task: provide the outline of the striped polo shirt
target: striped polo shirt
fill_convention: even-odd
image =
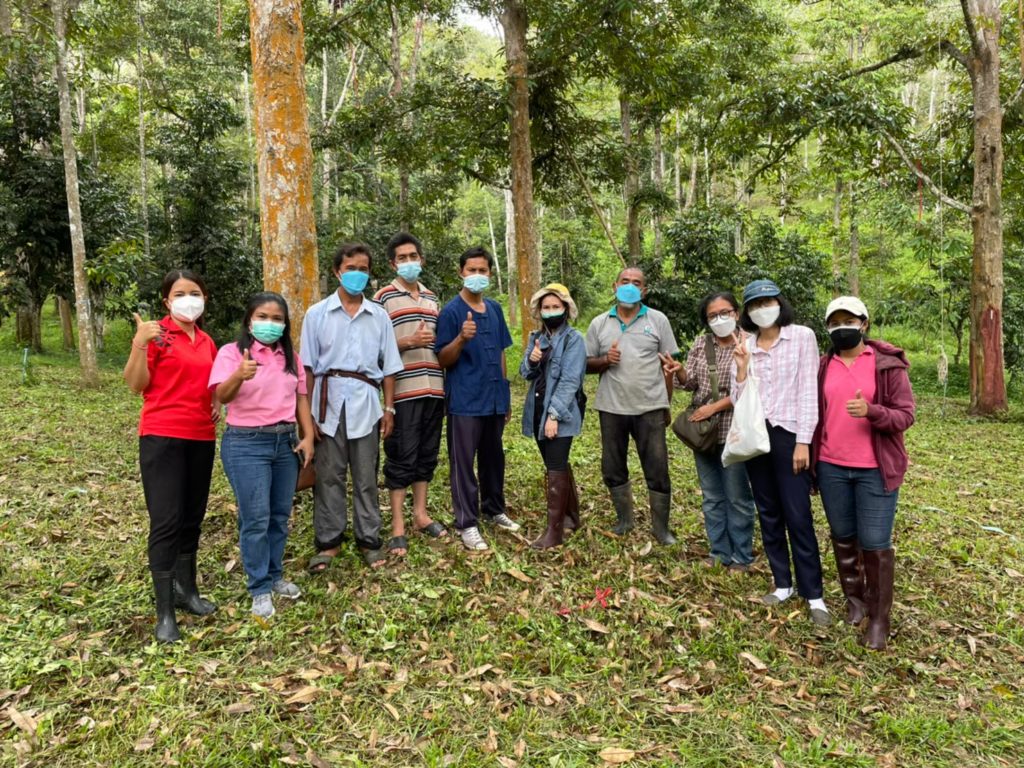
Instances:
[[[419,298],[415,298],[395,281],[379,289],[373,299],[387,311],[393,325],[395,334],[400,347],[403,339],[414,334],[422,321],[427,328],[436,334],[439,305],[435,294],[418,284]],[[401,354],[404,370],[396,375],[395,402],[427,397],[444,398],[444,375],[432,346],[403,350]]]

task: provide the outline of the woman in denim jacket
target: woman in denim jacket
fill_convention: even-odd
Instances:
[[[530,302],[531,314],[542,323],[542,328],[530,334],[519,373],[529,382],[523,413],[522,427],[524,435],[535,439],[546,468],[547,531],[531,544],[534,548],[543,549],[562,545],[566,528],[571,532],[579,526],[579,508],[578,495],[569,460],[572,439],[581,432],[583,415],[581,407],[583,401],[581,389],[586,366],[585,338],[568,324],[577,317],[577,308],[566,286],[553,282],[535,293]]]

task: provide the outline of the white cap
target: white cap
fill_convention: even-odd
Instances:
[[[852,314],[865,319],[869,317],[868,311],[865,305],[859,298],[852,296],[841,296],[836,298],[828,305],[825,315],[825,321],[827,322],[830,316],[837,311],[844,310]]]

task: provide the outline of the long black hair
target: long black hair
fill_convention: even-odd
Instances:
[[[287,303],[283,296],[275,292],[258,292],[249,298],[242,321],[240,333],[237,342],[238,350],[243,353],[251,348],[254,338],[250,332],[249,327],[254,313],[257,308],[267,303],[275,303],[282,310],[284,317],[284,332],[277,344],[281,346],[285,357],[284,370],[293,376],[297,376],[291,333],[290,317]]]
[[[161,283],[160,292],[163,299],[167,300],[174,285],[179,279],[183,279],[188,280],[196,284],[200,289],[204,298],[204,302],[208,300],[209,294],[204,280],[196,273],[187,269],[175,269],[167,273],[164,277]],[[205,312],[196,319],[194,325],[202,330],[204,317],[206,313]]]

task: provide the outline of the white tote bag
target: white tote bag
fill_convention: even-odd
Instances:
[[[728,432],[722,456],[722,464],[726,467],[768,453],[770,449],[770,442],[759,392],[758,380],[753,371],[753,360],[751,356],[745,387],[734,407],[732,423]]]

